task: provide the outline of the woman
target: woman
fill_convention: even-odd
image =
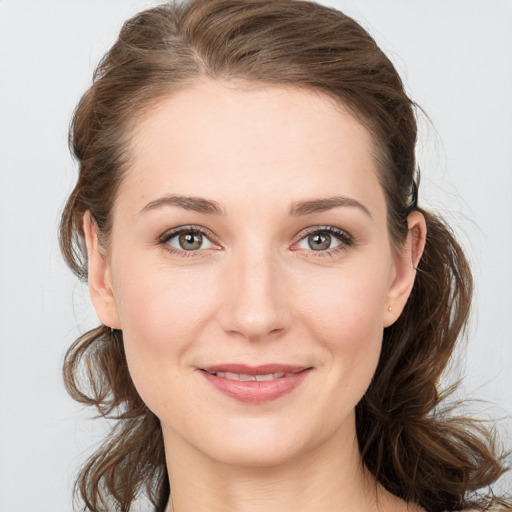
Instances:
[[[61,249],[76,274],[88,279],[92,300],[102,325],[81,337],[68,351],[64,371],[68,389],[77,400],[97,407],[103,415],[120,418],[110,437],[82,471],[77,484],[88,510],[127,509],[142,492],[158,510],[169,512],[229,510],[401,511],[483,509],[489,501],[471,494],[493,483],[505,469],[484,428],[467,418],[446,417],[439,412],[438,380],[466,323],[472,291],[470,271],[460,247],[443,221],[419,207],[415,156],[416,126],[413,107],[393,66],[362,27],[339,12],[308,2],[289,0],[199,0],[148,10],[129,20],[95,74],[95,79],[74,113],[71,141],[81,172],[61,219]]]

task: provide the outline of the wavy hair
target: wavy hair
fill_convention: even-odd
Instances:
[[[407,96],[395,67],[361,26],[339,11],[303,0],[193,0],[166,4],[140,13],[125,23],[118,38],[95,70],[93,82],[75,110],[70,133],[70,146],[79,163],[79,177],[63,211],[60,228],[60,244],[66,262],[79,277],[87,280],[87,264],[81,218],[90,210],[103,241],[108,244],[113,202],[124,172],[129,167],[128,150],[131,127],[159,99],[204,78],[225,79],[309,88],[327,95],[349,108],[371,132],[376,148],[380,181],[387,199],[389,233],[394,244],[401,246],[407,234],[407,215],[416,208],[426,217],[428,235],[413,291],[399,320],[384,331],[382,354],[374,379],[356,410],[357,437],[363,460],[378,482],[394,494],[431,512],[451,511],[467,507],[473,492],[491,485],[505,470],[502,459],[496,451],[491,433],[473,419],[443,413],[439,380],[467,323],[472,293],[472,278],[468,263],[449,226],[439,217],[417,206],[415,148],[417,133],[414,104]],[[67,350],[63,372],[68,391],[77,401],[96,407],[102,415],[118,419],[110,435],[81,470],[76,486],[88,510],[102,512],[112,506],[126,512],[137,496],[144,494],[159,512],[163,510],[170,494],[160,423],[138,395],[128,372],[121,333],[101,326],[84,334]]]

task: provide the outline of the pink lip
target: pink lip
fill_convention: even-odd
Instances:
[[[223,372],[253,375],[261,374],[280,373],[298,373],[308,368],[309,367],[304,366],[273,364],[268,364],[256,366],[250,366],[242,364],[221,364],[223,365],[208,366],[201,369],[211,373]]]
[[[273,364],[250,366],[239,364],[225,364],[200,368],[201,374],[218,390],[229,397],[234,398],[242,402],[255,403],[262,403],[277,399],[293,391],[306,377],[312,369],[311,367],[287,365]],[[220,372],[253,375],[264,375],[282,373],[287,375],[275,379],[262,381],[241,381],[213,374]]]

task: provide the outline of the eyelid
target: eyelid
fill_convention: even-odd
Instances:
[[[172,228],[166,231],[158,237],[158,244],[165,246],[166,250],[174,254],[178,254],[181,256],[197,256],[204,252],[206,249],[201,249],[188,251],[183,249],[179,249],[172,246],[168,243],[171,239],[176,237],[185,232],[195,233],[199,233],[206,238],[217,250],[221,248],[211,231],[201,226],[195,225],[184,225]]]
[[[336,253],[345,250],[355,243],[354,237],[345,230],[328,225],[318,225],[309,227],[303,230],[297,235],[290,249],[293,251],[304,251],[308,253],[312,253],[316,256],[331,256]],[[199,256],[211,248],[205,249],[200,249],[188,251],[184,249],[178,249],[168,244],[168,241],[184,232],[199,233],[208,239],[209,242],[218,250],[222,248],[220,244],[216,241],[215,235],[209,230],[201,226],[195,225],[185,225],[172,228],[166,231],[158,237],[158,244],[163,245],[167,251],[182,256]],[[334,248],[320,251],[316,251],[312,249],[304,249],[295,247],[297,244],[313,233],[327,233],[337,239],[340,243]]]
[[[296,236],[296,240],[292,246],[292,250],[303,250],[309,253],[315,253],[316,256],[331,255],[344,250],[353,245],[355,241],[353,236],[345,230],[327,225],[322,225],[318,226],[312,226],[302,231]],[[339,245],[333,248],[322,251],[315,251],[311,249],[294,248],[297,244],[313,233],[326,233],[336,238],[340,243]]]

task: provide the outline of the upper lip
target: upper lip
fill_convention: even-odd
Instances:
[[[221,364],[209,366],[199,368],[210,373],[216,373],[220,372],[241,374],[250,375],[263,375],[279,373],[298,373],[312,367],[306,366],[278,364],[266,364],[255,366],[251,366],[243,364]]]

